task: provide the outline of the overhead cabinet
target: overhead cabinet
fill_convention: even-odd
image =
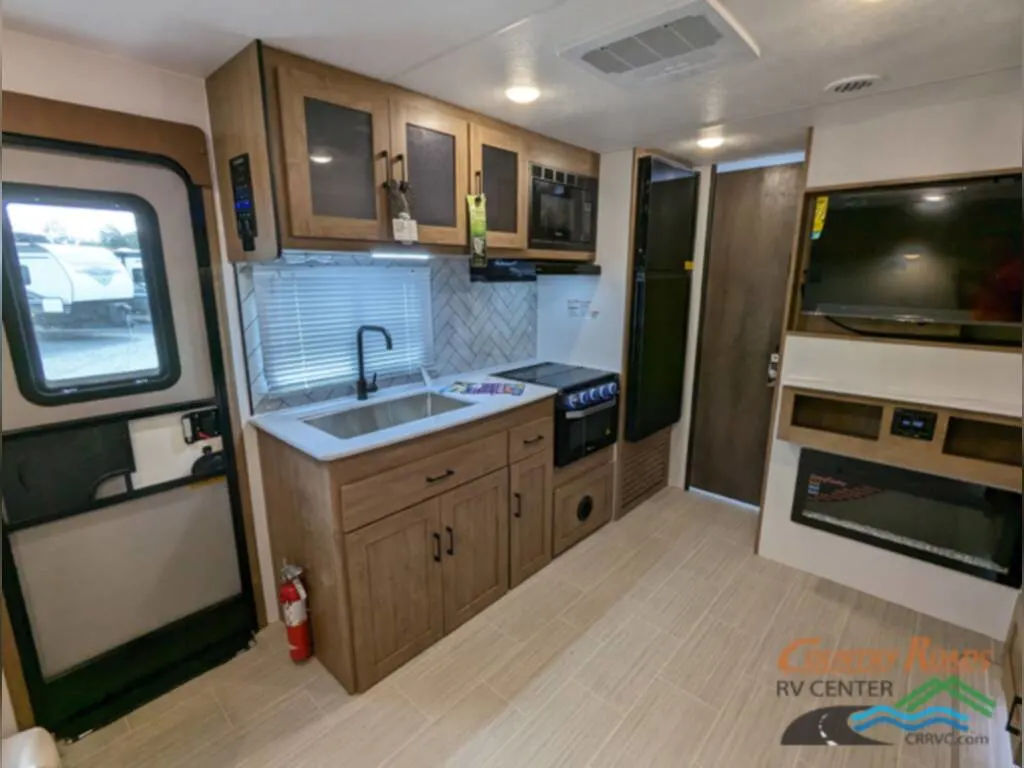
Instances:
[[[394,239],[387,187],[389,180],[404,190],[418,227],[417,243],[448,253],[468,251],[467,195],[483,193],[487,196],[488,246],[514,258],[538,258],[527,249],[530,189],[529,162],[535,161],[597,176],[598,156],[391,85],[254,43],[212,75],[207,84],[215,155],[230,261],[273,260],[284,250],[367,250]],[[572,260],[593,260],[593,253],[565,253]]]

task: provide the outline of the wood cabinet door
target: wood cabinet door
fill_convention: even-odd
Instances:
[[[442,594],[441,529],[441,505],[437,497],[385,518],[344,536],[351,598],[358,688],[363,691],[440,639],[444,633],[444,608]]]
[[[552,481],[553,465],[551,449],[532,455],[510,466],[511,513],[510,522],[510,586],[514,587],[549,563],[552,556]]]
[[[443,532],[444,622],[445,631],[450,632],[508,592],[508,469],[501,469],[440,496]]]
[[[387,91],[341,73],[328,77],[282,67],[278,73],[287,196],[292,236],[368,240],[387,239],[388,233],[384,185],[388,168],[389,136],[389,101]]]
[[[525,249],[527,245],[530,183],[524,139],[514,133],[472,124],[470,130],[470,193],[484,192],[487,200],[487,242],[491,248]]]
[[[557,556],[610,521],[612,514],[612,503],[614,464],[609,463],[595,468],[555,489],[553,507],[553,554]]]
[[[469,184],[469,122],[453,114],[442,105],[414,97],[396,97],[391,104],[391,157],[393,178],[410,182],[412,215],[417,222],[419,241],[424,243],[450,245],[464,245],[468,242],[466,197]]]

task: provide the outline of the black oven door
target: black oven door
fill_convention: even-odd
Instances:
[[[565,466],[607,446],[611,445],[617,440],[618,418],[618,398],[581,410],[559,412],[556,430],[556,439],[555,464],[559,467]]]
[[[529,247],[540,249],[593,251],[595,247],[596,209],[596,181],[583,177],[574,177],[578,179],[577,186],[539,178],[532,179],[532,189],[529,234]]]

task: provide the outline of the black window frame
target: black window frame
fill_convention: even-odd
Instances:
[[[54,406],[154,392],[172,388],[181,378],[181,369],[158,216],[154,207],[144,198],[130,193],[11,182],[2,182],[3,294],[2,319],[19,391],[26,400],[40,406]],[[26,289],[22,279],[14,233],[7,214],[9,203],[26,203],[68,207],[120,209],[132,213],[135,217],[158,362],[158,373],[146,376],[126,374],[125,378],[107,382],[50,387],[46,385],[41,353],[37,342]]]

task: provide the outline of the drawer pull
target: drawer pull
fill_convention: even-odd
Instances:
[[[451,556],[455,555],[455,551],[454,532],[452,527],[446,525],[446,531],[448,535],[449,544],[448,545],[447,554]]]
[[[513,496],[514,496],[516,503],[516,508],[514,512],[514,517],[518,518],[522,518],[522,495],[518,492],[514,492]]]
[[[436,532],[432,534],[434,541],[434,550],[433,557],[436,562],[441,562],[441,538],[440,533]]]
[[[427,483],[433,483],[438,482],[454,475],[455,471],[451,469],[447,469],[443,474],[436,476],[431,477],[429,476],[425,478]]]
[[[540,442],[544,439],[544,435],[539,435],[534,438],[526,440],[522,440],[524,445],[530,445],[535,444]]]

